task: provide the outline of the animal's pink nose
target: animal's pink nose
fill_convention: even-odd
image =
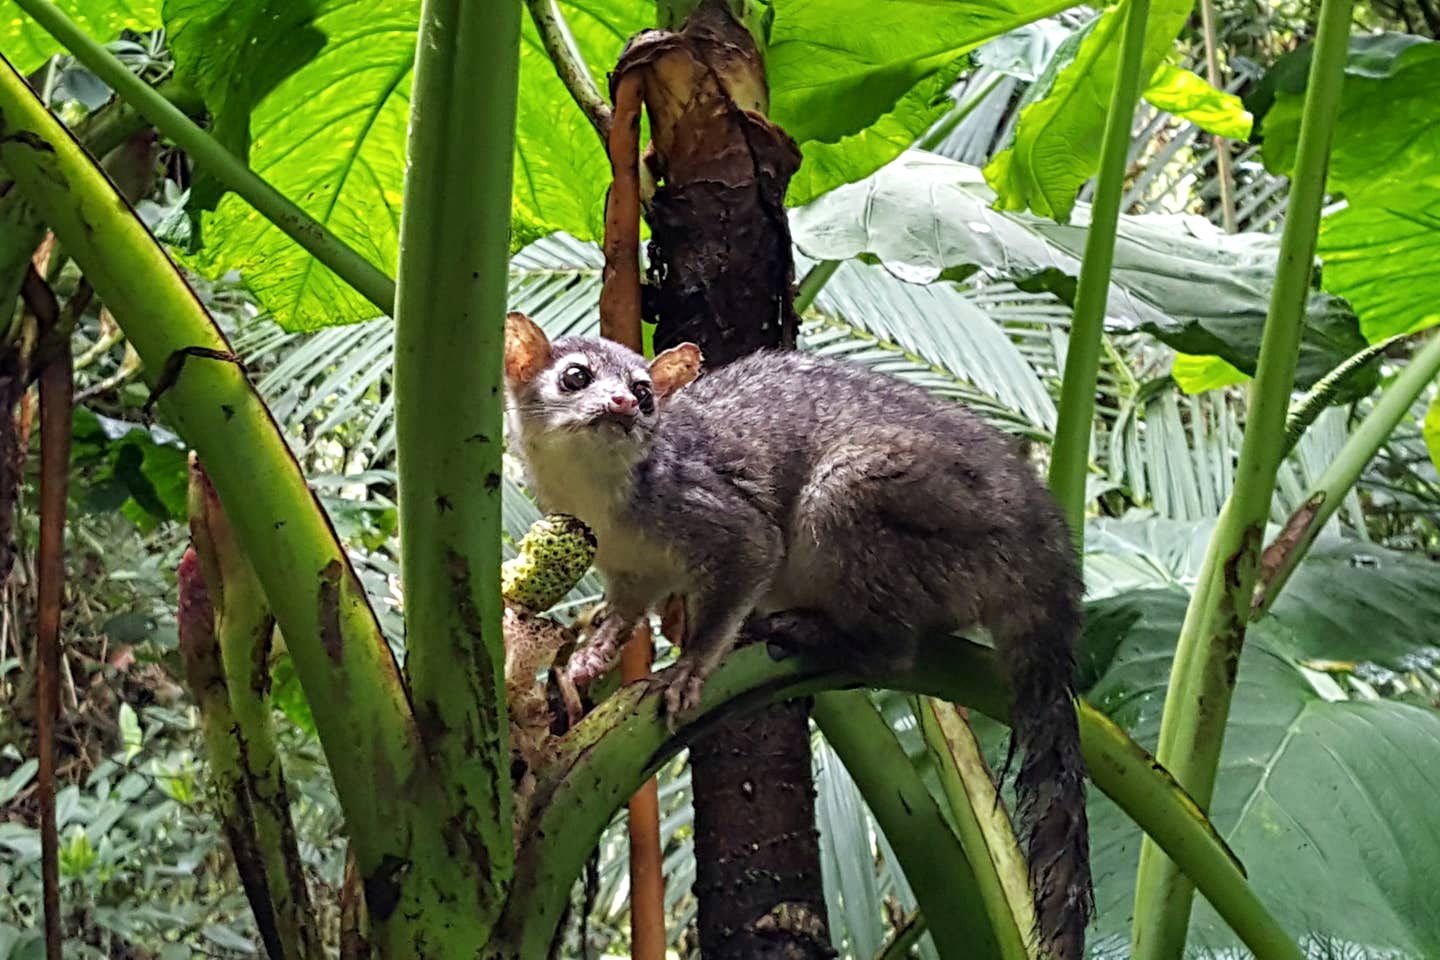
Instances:
[[[623,413],[634,413],[638,408],[638,401],[632,395],[616,392],[610,399],[610,408],[612,412]]]

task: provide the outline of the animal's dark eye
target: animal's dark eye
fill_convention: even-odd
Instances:
[[[645,381],[637,381],[632,384],[631,389],[638,402],[639,407],[642,413],[648,415],[654,411],[653,389],[650,383]]]
[[[584,389],[593,382],[593,376],[590,370],[581,364],[571,364],[565,369],[560,380],[562,388],[568,391],[576,391]]]

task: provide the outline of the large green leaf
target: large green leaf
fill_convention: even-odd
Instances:
[[[1251,134],[1252,117],[1245,109],[1239,97],[1216,88],[1191,71],[1168,64],[1162,64],[1153,75],[1143,93],[1144,98],[1152,105],[1196,125],[1207,132],[1232,139],[1247,140]]]
[[[550,233],[562,230],[582,239],[599,240],[603,235],[603,209],[610,178],[609,162],[591,125],[574,105],[548,57],[529,17],[523,24],[521,55],[521,84],[517,107],[516,160],[514,175],[514,243],[517,248]],[[606,0],[574,3],[563,0],[559,5],[579,49],[602,88],[628,37],[653,24],[654,10],[651,4]]]
[[[904,152],[955,104],[947,94],[961,66],[958,59],[923,79],[896,102],[891,110],[877,118],[871,126],[832,143],[812,139],[801,144],[802,164],[791,180],[786,197],[788,206],[802,205],[834,188],[872,173]]]
[[[114,40],[123,29],[146,30],[161,26],[161,0],[59,0],[56,4],[93,37],[103,42]],[[49,56],[63,52],[61,47],[25,13],[12,3],[7,3],[0,11],[0,52],[22,73],[28,73],[40,67]]]
[[[415,4],[394,0],[324,0],[313,16],[289,10],[280,24],[268,17],[243,15],[221,0],[169,0],[182,62],[201,78],[218,128],[241,144],[246,123],[254,133],[250,159],[255,169],[343,239],[388,271],[394,268],[410,69],[415,41]],[[558,230],[589,240],[601,236],[609,166],[594,131],[572,102],[528,19],[523,30],[514,191],[514,240],[517,247]],[[226,197],[204,222],[210,246],[195,263],[211,273],[238,268],[281,323],[292,330],[370,319],[373,309],[235,197]],[[789,198],[796,203],[874,170],[912,143],[949,105],[943,94],[959,66],[958,46],[941,62],[929,63],[878,106],[875,114],[837,142],[812,141],[799,131],[806,162]],[[561,3],[572,36],[595,76],[604,78],[629,36],[648,25],[652,8],[619,0]],[[962,5],[944,19],[954,25],[950,42],[975,45],[1024,14],[985,15],[989,7]],[[808,79],[809,65],[797,61],[787,68],[783,44],[769,68],[783,114],[788,80],[797,69]],[[821,34],[836,49],[867,42],[867,35],[835,17]],[[797,3],[777,20],[778,33],[809,23],[814,12]],[[301,24],[325,35],[325,45],[310,61],[309,31],[284,30]],[[255,75],[274,80],[304,63],[266,95]],[[862,79],[874,74],[854,57],[846,60]]]
[[[1433,291],[1434,264],[1440,257],[1440,181],[1433,175],[1440,153],[1440,44],[1404,35],[1388,34],[1352,41],[1331,157],[1329,187],[1345,197],[1345,207],[1323,219],[1317,251],[1324,264],[1323,287],[1349,300],[1360,315],[1363,332],[1372,342],[1440,323],[1440,312]],[[1303,99],[1303,81],[1298,92],[1291,71],[1277,85],[1274,104],[1264,118],[1265,162],[1272,171],[1287,172],[1293,163]]]
[[[321,0],[247,0],[218,4],[213,0],[164,0],[164,17],[178,78],[201,96],[212,114],[211,132],[230,152],[248,160],[250,141],[250,115],[255,106],[281,81],[316,56],[326,43],[326,37],[315,25]],[[200,169],[191,193],[192,208],[212,208],[224,188]],[[243,45],[232,42],[238,35],[248,39]]]
[[[892,0],[879,4],[863,0],[782,0],[776,3],[766,60],[772,95],[771,117],[802,143],[812,140],[831,143],[864,130],[890,111],[907,92],[934,73],[950,66],[964,53],[1019,26],[1065,9],[1067,3],[1050,0],[1038,5],[1015,0]]]
[[[1440,788],[1440,713],[1393,702],[1336,700],[1333,689],[1304,672],[1289,653],[1296,642],[1283,624],[1269,617],[1251,628],[1239,666],[1239,678],[1210,817],[1246,865],[1251,883],[1289,931],[1311,942],[1317,956],[1418,957],[1440,954],[1440,914],[1430,893],[1440,878],[1440,814],[1430,800]],[[1087,697],[1145,745],[1154,748],[1174,644],[1189,597],[1180,588],[1127,593],[1090,605],[1084,655],[1093,679]],[[1097,882],[1097,947],[1104,956],[1127,945],[1140,832],[1102,796],[1091,800],[1092,860]],[[1200,903],[1192,919],[1187,957],[1244,956],[1234,937],[1207,904]],[[1357,608],[1342,623],[1347,632],[1360,636],[1372,629]]]
[[[995,188],[1000,209],[1029,211],[1060,221],[1068,220],[1080,187],[1098,169],[1101,137],[1111,90],[1120,58],[1120,39],[1130,0],[1121,0],[1064,43],[1027,98],[1012,143],[994,157],[985,169],[986,180]],[[1191,11],[1194,0],[1154,0],[1149,10],[1141,77],[1149,77],[1160,67]]]
[[[1069,299],[1080,268],[1089,208],[1079,204],[1073,224],[1061,225],[1039,216],[992,210],[994,196],[976,168],[924,152],[911,151],[865,180],[835,190],[793,215],[793,235],[800,249],[816,259],[841,260],[859,256],[877,259],[899,278],[921,284],[974,269],[1048,289]],[[1266,234],[1228,235],[1198,216],[1158,215],[1121,216],[1109,304],[1112,330],[1142,330],[1187,353],[1217,355],[1248,374],[1254,372],[1278,250],[1276,237]],[[1307,386],[1365,345],[1351,314],[1332,298],[1316,298],[1307,316],[1299,364],[1298,382]]]
[[[402,0],[326,0],[310,25],[326,37],[324,49],[281,82],[257,105],[250,119],[252,169],[363,255],[393,276],[396,261],[410,77],[414,54],[416,9]],[[236,269],[276,320],[289,329],[308,329],[372,318],[376,309],[233,193],[224,195],[214,210],[201,218],[206,244],[191,263],[210,276]],[[241,80],[223,72],[211,85],[212,108],[242,112],[249,106]],[[254,21],[217,18],[208,32],[209,41],[243,49],[249,47]],[[216,123],[243,125],[243,117],[216,115]],[[217,0],[209,6],[211,17],[225,4]],[[238,85],[226,93],[225,78]],[[248,70],[266,69],[262,63],[252,63]]]

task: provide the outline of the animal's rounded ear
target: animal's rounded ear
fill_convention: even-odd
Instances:
[[[542,329],[528,317],[518,312],[511,312],[506,315],[505,327],[504,372],[507,380],[520,384],[530,383],[551,360],[551,349],[549,341]]]
[[[650,370],[655,392],[660,397],[668,396],[694,381],[699,374],[704,357],[695,343],[686,342],[662,352],[651,361]]]

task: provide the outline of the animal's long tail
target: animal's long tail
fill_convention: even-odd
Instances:
[[[1034,895],[1040,946],[1056,960],[1083,960],[1084,934],[1094,908],[1085,802],[1085,771],[1074,704],[1074,650],[1081,624],[1079,575],[1066,574],[1064,587],[1046,592],[1044,614],[1033,627],[1011,636],[1005,656],[1013,695],[1011,751],[1019,747],[1022,758],[1016,781],[1019,823],[1028,840],[1029,874]]]

